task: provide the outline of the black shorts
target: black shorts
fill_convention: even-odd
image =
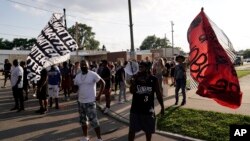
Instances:
[[[146,133],[154,133],[155,131],[155,123],[156,119],[155,115],[145,115],[130,113],[130,117],[129,130],[131,132],[138,132],[142,130]]]
[[[48,98],[48,93],[46,89],[42,89],[39,93],[39,91],[36,92],[37,99],[43,100],[47,100]]]
[[[6,72],[4,73],[5,79],[8,79],[9,77],[9,80],[11,75],[10,72]]]

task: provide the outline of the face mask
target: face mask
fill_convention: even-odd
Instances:
[[[82,74],[86,74],[88,72],[88,68],[86,67],[81,67],[82,73]]]

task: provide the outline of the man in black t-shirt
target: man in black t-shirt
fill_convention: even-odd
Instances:
[[[110,108],[111,98],[111,71],[109,67],[108,68],[108,64],[107,60],[102,60],[102,66],[101,75],[100,73],[101,78],[105,81],[105,87],[103,93],[105,94],[106,106],[104,112],[104,113],[108,113]]]
[[[9,61],[8,59],[5,59],[4,69],[3,73],[5,78],[4,79],[4,86],[3,84],[2,88],[6,88],[6,85],[7,79],[10,79],[11,75],[10,73],[12,65]]]
[[[157,78],[150,74],[147,69],[147,63],[143,62],[141,62],[139,66],[139,72],[135,75],[133,76],[131,81],[130,92],[133,94],[132,103],[130,111],[130,119],[129,132],[128,139],[129,141],[133,141],[135,137],[135,133],[140,131],[141,130],[145,131],[147,141],[150,141],[153,133],[155,132],[155,120],[156,120],[154,108],[154,95],[156,92],[157,99],[159,102],[161,106],[161,113],[163,116],[164,112],[164,108],[162,95],[160,91],[160,89]]]

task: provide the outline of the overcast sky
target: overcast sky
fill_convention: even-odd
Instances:
[[[128,12],[128,0],[0,0],[0,38],[12,40],[14,38],[36,38],[47,23],[52,15],[53,12],[62,13],[64,8],[66,8],[67,22],[68,27],[71,27],[75,22],[84,23],[92,27],[92,31],[96,33],[96,39],[100,41],[100,45],[105,45],[108,51],[118,51],[130,49],[129,15]],[[173,28],[174,30],[174,46],[181,47],[185,52],[189,52],[189,45],[187,41],[187,30],[191,22],[200,11],[202,6],[204,7],[204,11],[211,20],[224,31],[231,41],[236,51],[250,49],[250,45],[248,41],[250,38],[250,27],[249,29],[250,21],[249,16],[250,10],[249,6],[250,2],[247,0],[166,0],[131,0],[134,29],[134,41],[135,48],[139,48],[142,42],[147,36],[152,35],[162,38],[165,36],[172,42],[171,23],[172,20],[174,24]]]

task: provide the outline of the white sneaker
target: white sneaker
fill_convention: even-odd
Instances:
[[[109,112],[109,108],[105,108],[104,112],[103,113],[105,114]]]
[[[95,141],[104,141],[102,139],[98,139]]]
[[[36,93],[35,94],[34,92],[33,97],[36,97]]]
[[[84,137],[79,140],[81,141],[89,141],[89,139],[90,138]]]

